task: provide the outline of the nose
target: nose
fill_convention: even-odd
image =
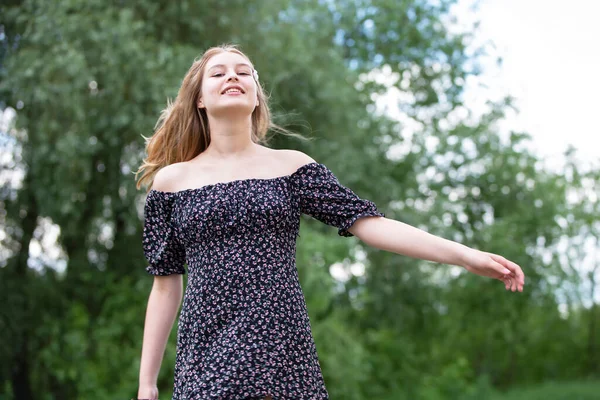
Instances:
[[[229,73],[228,71],[227,81],[235,80],[236,81],[238,80],[238,76],[236,72],[234,71],[230,71]]]

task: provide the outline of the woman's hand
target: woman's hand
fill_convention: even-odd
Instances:
[[[147,386],[140,385],[138,392],[137,399],[152,400],[158,400],[158,389],[156,385],[145,385]]]
[[[524,284],[524,274],[520,266],[508,260],[501,256],[494,254],[480,251],[473,249],[469,249],[464,256],[463,267],[469,271],[478,275],[494,278],[504,282],[506,290],[517,291],[522,292]]]

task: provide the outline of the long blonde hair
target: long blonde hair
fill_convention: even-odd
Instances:
[[[210,130],[206,110],[197,108],[198,100],[201,94],[202,79],[207,62],[215,55],[225,52],[237,53],[250,61],[248,57],[234,45],[223,45],[208,49],[200,58],[195,60],[183,80],[177,96],[174,102],[168,102],[166,108],[162,111],[154,129],[154,134],[149,138],[145,138],[147,155],[136,173],[137,185],[138,190],[141,186],[150,187],[158,170],[168,165],[179,162],[188,161],[204,151],[210,145]],[[264,142],[268,131],[271,129],[297,136],[273,123],[267,101],[267,97],[255,74],[259,104],[252,113],[252,141],[256,143]]]

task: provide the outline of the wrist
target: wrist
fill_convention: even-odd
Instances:
[[[470,264],[470,260],[472,259],[473,255],[473,254],[476,250],[473,249],[464,245],[460,244],[458,249],[457,250],[457,261],[455,265],[459,266],[464,268]]]
[[[145,374],[145,373],[139,375],[139,380],[138,382],[140,386],[156,386],[157,384],[158,377],[157,375],[159,374],[155,374],[149,373],[151,374]]]
[[[158,399],[158,390],[156,386],[157,385],[148,385],[144,386],[140,385],[138,389],[137,398],[137,399],[141,400],[143,399],[154,400]]]
[[[140,397],[140,395],[145,396],[146,396],[147,393],[151,393],[157,388],[157,384],[156,383],[144,382],[140,382],[138,386],[138,397]]]

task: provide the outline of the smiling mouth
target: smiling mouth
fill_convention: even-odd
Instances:
[[[222,95],[231,94],[244,94],[245,92],[241,86],[237,85],[229,85],[225,90],[221,92]]]

